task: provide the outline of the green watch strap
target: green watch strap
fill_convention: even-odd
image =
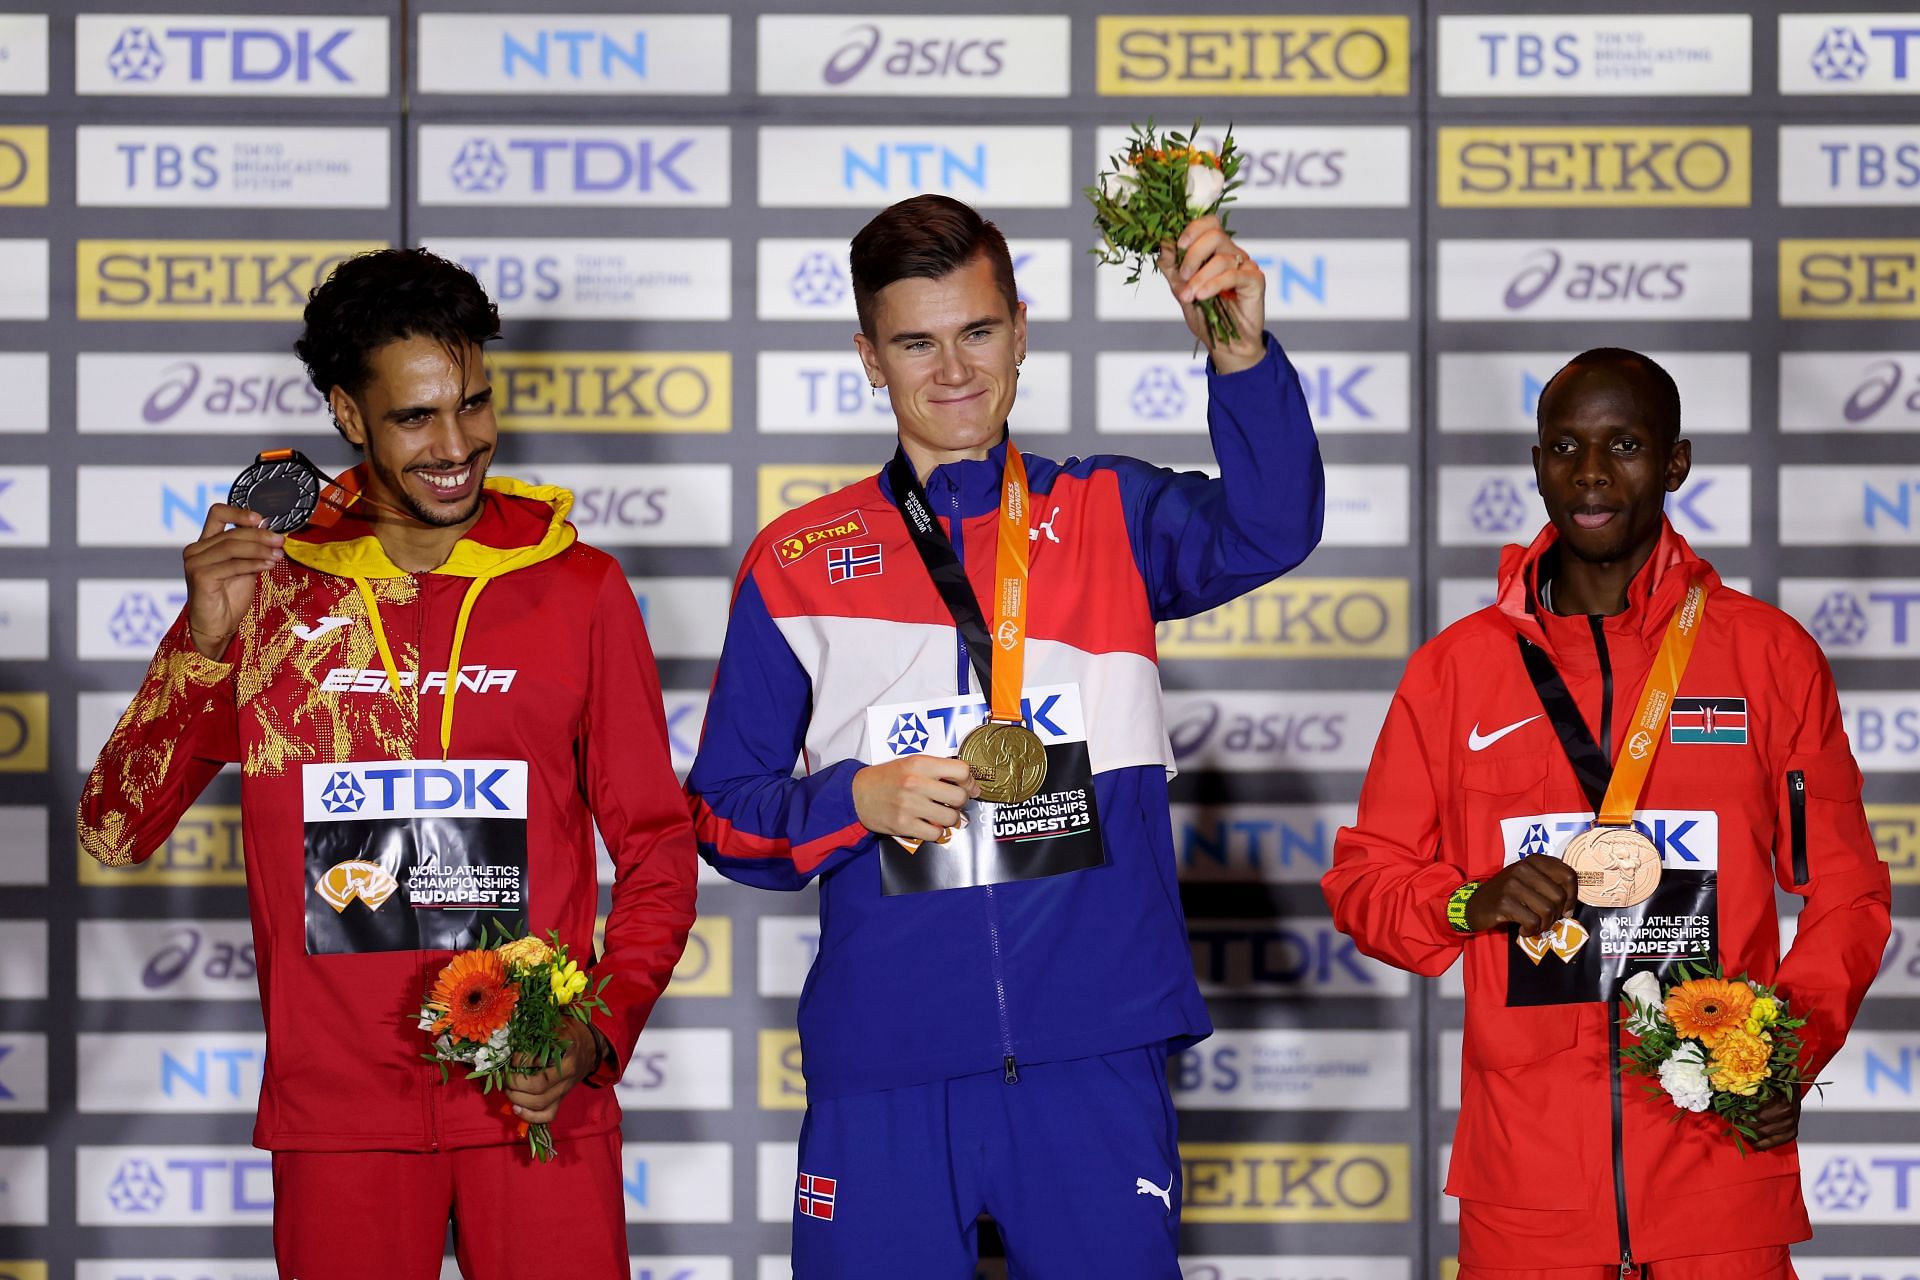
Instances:
[[[1469,881],[1456,888],[1448,899],[1446,911],[1448,923],[1455,931],[1464,933],[1472,932],[1467,922],[1467,903],[1480,886],[1478,881]]]

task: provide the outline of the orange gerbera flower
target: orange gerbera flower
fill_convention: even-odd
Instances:
[[[496,950],[477,950],[457,954],[439,974],[430,1001],[446,1010],[433,1028],[435,1034],[450,1032],[455,1039],[483,1042],[508,1022],[519,996],[518,986],[508,982],[506,964]]]
[[[1696,1038],[1710,1046],[1715,1045],[1731,1031],[1742,1029],[1754,997],[1746,983],[1714,978],[1699,978],[1681,984],[1668,994],[1664,1010],[1680,1036]]]

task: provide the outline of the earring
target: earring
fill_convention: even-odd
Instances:
[[[876,382],[870,382],[870,397],[877,398],[877,394],[880,384]]]

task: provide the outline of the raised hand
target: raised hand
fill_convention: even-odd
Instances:
[[[1237,372],[1258,363],[1264,355],[1266,277],[1250,257],[1235,244],[1216,216],[1210,215],[1193,220],[1180,235],[1176,246],[1162,247],[1158,267],[1182,308],[1189,330],[1208,348],[1216,368],[1223,373]],[[1198,302],[1216,298],[1233,321],[1238,336],[1230,341],[1215,343]]]
[[[258,575],[284,558],[283,536],[258,527],[265,519],[257,513],[227,504],[212,505],[199,539],[184,549],[183,556],[188,598],[188,622],[192,643],[205,658],[220,659],[251,604]]]

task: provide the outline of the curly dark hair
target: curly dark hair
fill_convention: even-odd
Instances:
[[[356,397],[371,378],[369,356],[387,343],[417,337],[431,338],[458,356],[471,344],[480,346],[501,336],[498,310],[476,278],[463,267],[418,247],[376,250],[344,260],[310,295],[304,314],[305,329],[293,346],[323,398],[337,385]]]
[[[852,240],[850,255],[851,277],[859,324],[869,340],[876,340],[873,303],[876,295],[888,285],[906,278],[940,279],[983,255],[991,262],[995,283],[1006,300],[1010,316],[1018,312],[1018,297],[1010,252],[1006,240],[998,228],[965,203],[944,195],[924,194],[895,203],[873,218]]]

